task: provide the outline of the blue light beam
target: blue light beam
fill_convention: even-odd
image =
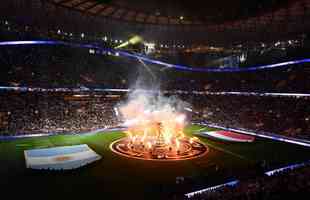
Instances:
[[[101,47],[96,45],[88,44],[77,44],[59,41],[41,40],[43,41],[6,41],[0,42],[0,46],[8,46],[31,45],[63,45],[72,47],[85,48],[91,48],[101,50],[107,52],[111,52],[115,54],[118,53],[119,56],[136,59],[141,60],[149,64],[154,64],[166,67],[167,68],[185,71],[198,72],[204,72],[208,73],[213,72],[246,72],[253,71],[270,69],[289,66],[299,64],[310,63],[310,58],[303,59],[284,62],[274,64],[257,66],[240,68],[225,68],[209,67],[199,68],[176,64],[172,64],[157,60],[149,58],[144,56],[131,53],[124,51]]]

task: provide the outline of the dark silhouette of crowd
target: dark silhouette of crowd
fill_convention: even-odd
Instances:
[[[295,198],[302,199],[307,199],[310,192],[310,182],[308,177],[310,176],[310,166],[305,166],[298,169],[289,170],[291,169],[276,173],[272,176],[260,176],[253,179],[241,181],[235,186],[226,186],[219,189],[198,194],[197,194],[189,199],[196,200],[223,200],[221,199],[230,200],[274,200]]]

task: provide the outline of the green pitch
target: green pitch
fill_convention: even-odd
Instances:
[[[109,132],[90,135],[77,135],[55,136],[38,138],[20,139],[12,141],[0,141],[0,184],[1,192],[14,191],[18,192],[10,192],[11,196],[23,194],[24,198],[35,196],[54,198],[68,198],[72,199],[80,197],[100,197],[104,199],[163,199],[170,196],[174,192],[186,193],[198,188],[210,186],[222,183],[230,179],[246,175],[251,175],[251,171],[256,168],[258,163],[264,160],[271,169],[281,167],[291,163],[296,163],[309,160],[310,148],[256,138],[254,143],[233,143],[199,137],[209,148],[209,152],[206,156],[192,160],[165,162],[147,161],[125,158],[111,152],[109,148],[110,143],[124,136],[123,132]],[[71,145],[86,144],[103,157],[102,159],[81,169],[61,172],[29,170],[25,168],[25,164],[23,150]],[[190,136],[199,130],[204,129],[203,131],[214,130],[207,127],[195,126],[186,127],[185,133]],[[187,181],[188,185],[184,184],[179,185],[175,183],[177,176],[183,176]],[[189,188],[194,185],[198,187]]]

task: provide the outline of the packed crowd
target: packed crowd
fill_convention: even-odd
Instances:
[[[0,59],[1,71],[1,76],[0,86],[27,86],[32,87],[55,88],[60,87],[77,88],[83,86],[87,87],[106,88],[128,88],[128,79],[135,75],[134,72],[130,73],[127,66],[130,65],[134,65],[128,60],[124,59],[120,59],[115,56],[109,56],[103,52],[98,52],[98,54],[89,54],[90,49],[73,48],[62,46],[31,46],[27,47],[14,47],[6,48],[0,47],[0,54],[2,59]],[[114,70],[106,70],[112,68]]]
[[[225,91],[307,93],[310,89],[310,63],[297,64],[279,68],[265,70],[233,73],[202,73],[172,70],[155,65],[147,65],[138,61],[119,57],[108,52],[103,52],[92,49],[75,48],[63,46],[43,46],[0,47],[0,86],[23,86],[49,88],[63,87],[68,88],[117,88],[124,89],[128,88],[137,82],[148,89],[147,85],[159,87],[170,92],[185,91],[189,92],[198,91],[218,92]],[[193,117],[193,121],[207,121],[231,127],[237,127],[261,131],[272,132],[288,136],[309,139],[310,119],[308,106],[309,98],[290,98],[227,96],[186,95],[181,97],[186,101],[191,103],[199,114]],[[93,118],[92,114],[99,115],[98,119],[103,120],[104,115],[89,113],[89,117],[80,117],[88,112],[83,112],[66,120],[62,120],[64,116],[58,116],[54,120],[40,115],[44,112],[46,116],[55,115],[52,109],[56,110],[70,110],[73,106],[66,106],[62,100],[58,100],[50,107],[45,106],[50,102],[49,97],[35,103],[27,98],[34,98],[34,93],[29,97],[24,94],[25,98],[1,95],[1,104],[0,116],[2,123],[8,132],[14,133],[19,132],[32,132],[36,130],[55,130],[62,126],[72,130],[90,129],[81,126],[80,120],[76,120],[77,116],[84,119]],[[0,28],[0,36],[3,41],[16,40],[54,39],[72,42],[99,44],[98,37],[86,37],[79,34],[72,35],[61,30],[57,31],[43,31],[35,27],[19,25],[1,19]],[[247,53],[247,59],[244,64],[250,65],[254,63],[268,64],[278,62],[273,58],[306,58],[310,44],[309,38],[305,37],[296,47],[291,40],[291,48],[275,43],[272,49],[264,45],[251,51],[244,49]],[[100,45],[104,47],[111,45],[100,37]],[[110,107],[103,102],[102,108]],[[79,111],[80,104],[74,108]],[[92,104],[84,109],[89,110]],[[217,59],[222,55],[216,55]],[[69,114],[63,115],[69,118]],[[257,53],[262,55],[257,57]],[[5,104],[10,101],[10,105]],[[18,113],[14,111],[22,110]]]
[[[292,97],[279,97],[257,96],[240,96],[234,95],[214,96],[194,95],[190,97],[187,96],[181,97],[190,101],[194,108],[193,121],[200,122],[205,121],[222,125],[223,126],[235,128],[242,128],[262,132],[276,133],[277,134],[304,139],[310,139],[309,130],[310,132],[310,116],[309,103],[310,99],[307,97],[300,98]]]
[[[116,56],[108,52],[104,52],[91,49],[85,49],[60,46],[30,46],[0,47],[0,66],[1,64],[0,82],[1,86],[13,86],[20,85],[24,86],[51,87],[76,87],[83,86],[87,87],[122,88],[127,88],[133,85],[137,79],[152,80],[154,85],[160,82],[162,90],[209,91],[240,91],[273,92],[286,92],[307,93],[310,89],[310,71],[309,63],[297,64],[279,68],[256,71],[228,73],[201,73],[175,70],[166,68],[158,65],[141,63],[140,61]],[[298,46],[289,47],[275,44],[270,47],[258,45],[257,47],[242,47],[247,56],[246,60],[240,67],[245,68],[249,66],[257,66],[307,58],[310,46],[310,39],[306,36],[303,41],[298,43]],[[60,35],[57,30],[50,32],[43,31],[34,27],[15,25],[13,23],[2,20],[0,24],[0,35],[1,41],[28,40],[59,40],[74,43],[94,44],[103,47],[112,47],[105,40],[99,39],[89,39],[80,35],[74,37],[69,35],[64,35],[62,30]],[[190,56],[196,61],[203,60],[214,60],[213,55],[206,53],[198,57],[194,55]],[[178,60],[173,63],[184,64],[179,54],[168,56]],[[217,53],[216,58],[223,58],[235,54]],[[171,63],[171,59],[167,58],[166,62]],[[209,59],[205,57],[213,57]]]
[[[146,84],[160,86],[162,90],[177,91],[175,90],[192,91],[209,91],[213,92],[222,91],[267,92],[276,92],[307,93],[310,89],[310,68],[308,63],[295,65],[274,69],[252,72],[212,73],[183,72],[175,70],[163,69],[162,66],[152,65],[146,65],[136,60],[104,54],[100,52],[91,55],[88,49],[83,49],[58,46],[30,46],[28,47],[12,47],[8,48],[0,47],[0,53],[1,57],[0,62],[1,67],[0,80],[0,86],[22,86],[52,88],[59,87],[76,87],[84,86],[90,88],[128,88],[135,84],[137,80],[143,80],[143,84]]]
[[[28,93],[24,94],[18,93],[8,93],[0,95],[0,99],[1,103],[0,108],[0,135],[14,135],[44,133],[68,133],[72,134],[104,128],[107,128],[118,125],[118,122],[114,108],[117,102],[114,98],[111,99],[102,95],[94,97],[65,94],[48,94]]]
[[[179,71],[154,65],[147,65],[136,60],[123,59],[108,52],[103,52],[92,49],[85,49],[60,46],[36,46],[0,47],[0,86],[22,86],[52,88],[62,87],[71,88],[128,88],[138,80],[144,85],[161,83],[161,90],[177,91],[181,90],[190,92],[197,91],[208,91],[212,92],[223,91],[271,92],[310,93],[310,63],[292,65],[275,69],[233,73],[203,73]],[[114,127],[120,124],[115,107],[121,99],[118,95],[110,94],[95,94],[20,92],[9,92],[0,90],[0,136],[45,133],[74,134],[104,128]],[[229,95],[197,95],[193,93],[179,96],[191,105],[193,109],[191,122],[209,122],[229,127],[250,129],[259,132],[264,131],[301,139],[310,139],[310,109],[309,104],[310,98],[245,96]],[[281,172],[273,176],[260,176],[250,180],[242,181],[235,187],[229,187],[195,196],[193,200],[215,199],[236,200],[262,200],[266,199],[275,200],[290,198],[302,199],[302,193],[310,194],[310,169],[308,165],[298,170]],[[13,25],[5,20],[1,20],[0,27],[0,35],[1,41],[28,40],[58,40],[75,43],[99,44],[103,47],[113,47],[119,42],[112,44],[115,39],[107,39],[105,35],[92,36],[82,33],[73,33],[58,29],[41,31],[38,27]],[[309,37],[303,40],[302,48],[289,48],[281,46],[271,48],[265,47],[256,52],[248,49],[255,49],[255,47],[244,50],[247,54],[247,59],[240,67],[254,66],[275,63],[282,61],[307,58],[310,45]],[[186,61],[186,57],[176,53],[164,60],[168,62],[192,64],[196,66],[204,66],[207,58],[204,54],[201,57],[190,55],[190,61]],[[221,54],[216,55],[216,59],[222,58]],[[215,164],[212,170],[219,170]],[[304,199],[308,198],[307,194]]]
[[[221,91],[265,92],[302,93],[308,93],[310,84],[309,80],[310,74],[310,66],[308,62],[303,64],[298,64],[285,67],[271,69],[258,71],[223,73],[209,73],[185,72],[167,71],[166,77],[163,81],[168,90],[181,90],[190,91],[194,90],[205,91],[210,91],[214,92]]]
[[[262,176],[246,181],[242,181],[236,186],[231,187],[229,186],[216,190],[199,194],[189,199],[196,200],[240,200],[274,200],[294,198],[303,199],[307,199],[310,192],[310,182],[308,177],[310,176],[310,166],[305,166],[299,169],[288,170],[278,173],[272,176]]]
[[[1,92],[0,99],[1,103],[0,108],[0,133],[15,134],[43,132],[80,132],[84,130],[90,130],[117,125],[117,120],[114,108],[123,98],[118,95],[112,95],[113,98],[105,98],[105,93],[95,94],[88,91],[86,96],[66,92],[62,93],[58,92]],[[192,105],[193,112],[190,117],[192,122],[206,122],[213,123],[232,128],[242,128],[259,132],[274,133],[290,137],[302,139],[310,139],[310,109],[308,105],[310,100],[308,97],[280,97],[256,96],[219,95],[183,94],[178,97]]]

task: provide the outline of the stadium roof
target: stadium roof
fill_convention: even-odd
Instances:
[[[0,10],[3,15],[1,20],[9,20],[29,26],[33,24],[49,30],[59,30],[70,33],[76,33],[88,35],[97,35],[102,38],[106,36],[110,38],[130,38],[135,35],[139,35],[147,41],[170,45],[187,44],[207,44],[211,46],[224,46],[234,44],[245,44],[251,42],[271,42],[302,37],[310,31],[310,0],[218,0],[214,1],[208,0],[13,0],[2,0]]]
[[[121,20],[132,22],[149,24],[172,25],[210,25],[227,21],[240,19],[254,16],[260,13],[269,12],[275,9],[286,6],[291,0],[229,0],[217,0],[215,1],[207,0],[131,0],[48,0],[56,5],[77,10],[95,16],[101,16]]]

